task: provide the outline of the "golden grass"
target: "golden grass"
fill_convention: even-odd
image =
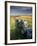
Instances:
[[[10,16],[10,29],[13,30],[14,30],[15,24],[15,19],[20,19],[28,21],[29,28],[30,27],[32,27],[32,16],[30,15],[27,15],[23,16]]]
[[[31,20],[32,18],[31,14],[30,16],[28,16],[24,15],[26,16],[11,16],[11,18],[16,19],[28,20]]]

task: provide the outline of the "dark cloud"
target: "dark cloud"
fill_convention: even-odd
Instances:
[[[11,6],[10,9],[10,14],[13,15],[20,15],[25,14],[23,15],[28,14],[32,14],[32,7],[24,7],[20,6],[22,7],[16,6]]]

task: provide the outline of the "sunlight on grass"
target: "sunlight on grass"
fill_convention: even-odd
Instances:
[[[15,23],[14,19],[11,15],[10,20],[10,30],[13,31],[14,31]]]
[[[32,16],[31,15],[29,16],[24,15],[26,16],[16,16],[16,18],[24,20],[28,22],[28,27],[30,27],[31,29],[32,25]],[[10,16],[10,30],[13,31],[14,31],[15,25],[15,20],[14,16]]]

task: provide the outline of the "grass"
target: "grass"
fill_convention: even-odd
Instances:
[[[12,17],[10,17],[10,30],[13,31],[14,31],[15,23],[14,18]]]
[[[13,17],[15,16],[10,16],[10,30],[13,31],[14,31],[15,25],[15,20],[16,18],[21,19],[27,21],[28,21],[28,27],[32,28],[30,27],[32,27],[32,16],[30,15],[27,16],[27,15],[23,16],[19,16]]]
[[[27,16],[26,15],[24,16],[10,16],[10,39],[12,40],[17,39],[26,38],[25,33],[24,35],[20,34],[20,33],[19,29],[18,28],[16,28],[17,30],[14,30],[15,28],[15,22],[16,19],[20,19],[24,20],[28,22],[28,28],[31,28],[32,26],[32,16],[31,15]]]

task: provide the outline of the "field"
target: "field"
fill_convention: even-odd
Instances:
[[[10,38],[11,40],[16,39],[23,39],[24,38],[25,39],[32,38],[32,32],[31,34],[32,30],[32,15],[27,15],[23,16],[10,16],[10,30],[11,34],[10,32]],[[25,34],[22,35],[20,32],[20,31],[21,30],[16,28],[17,30],[15,32],[15,28],[16,26],[15,25],[16,19],[20,20],[19,19],[29,22],[27,23],[28,25],[28,27],[26,27],[31,29],[26,29],[27,33],[25,33],[25,30],[24,32]],[[21,27],[21,29],[22,29],[22,28]],[[23,32],[22,31],[22,33],[23,33]],[[29,32],[31,33],[28,33]],[[16,37],[16,38],[15,39],[15,37]]]
[[[17,18],[20,19],[27,21],[28,21],[28,27],[32,28],[30,27],[32,27],[32,16],[30,14],[29,16],[25,15],[26,16],[15,16],[17,17],[13,16],[10,16],[10,30],[12,30],[13,31],[15,27],[15,21]]]

